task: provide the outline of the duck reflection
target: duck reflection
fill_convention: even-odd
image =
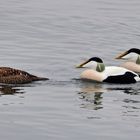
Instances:
[[[124,90],[124,93],[132,95],[139,95],[140,93],[140,89],[132,88],[131,87],[128,91],[128,89]]]
[[[25,92],[21,91],[23,90],[18,87],[6,85],[1,85],[0,90],[0,96],[5,95],[11,95],[18,94],[22,94]]]
[[[138,85],[133,86],[135,85],[130,85],[128,86],[127,84],[125,88],[123,85],[123,88],[120,84],[120,87],[115,86],[109,87],[108,86],[108,90],[113,91],[113,90],[116,91],[121,91],[126,94],[133,95],[139,95],[140,94],[140,90]]]
[[[103,109],[103,93],[114,93],[116,94],[121,93],[131,95],[140,95],[140,93],[139,82],[138,84],[134,84],[128,85],[129,84],[124,85],[116,84],[106,84],[96,83],[84,81],[80,83],[80,92],[77,94],[81,95],[78,97],[82,100],[81,107],[82,108],[90,109],[92,110],[96,110]],[[124,99],[120,98],[121,101],[125,103],[128,102],[132,102],[132,97],[126,96],[126,98]],[[136,98],[133,102],[135,103],[137,101]],[[108,96],[109,96],[109,94],[105,95]]]
[[[81,108],[93,109],[94,110],[102,109],[103,107],[102,102],[102,98],[103,100],[102,94],[108,90],[104,89],[102,84],[97,83],[95,84],[91,83],[87,83],[83,85],[81,85],[81,90],[78,94],[81,96],[79,98],[83,100],[83,103],[81,104]]]

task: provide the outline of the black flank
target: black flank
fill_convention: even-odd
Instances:
[[[133,78],[136,76],[138,76],[130,72],[127,72],[123,75],[114,76],[110,76],[106,79],[102,81],[104,82],[113,83],[123,84],[127,84],[136,83],[136,80]]]

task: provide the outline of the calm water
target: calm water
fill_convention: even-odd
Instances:
[[[140,138],[140,83],[127,85],[103,84],[84,82],[77,80],[82,70],[75,69],[75,65],[92,56],[98,56],[102,58],[107,65],[119,65],[123,62],[114,60],[115,56],[122,51],[135,47],[140,48],[140,0],[62,0],[0,0],[0,66],[8,66],[18,68],[40,76],[49,77],[49,81],[34,83],[20,86],[0,86],[0,138],[4,140],[47,140],[86,140],[106,140],[135,140]]]

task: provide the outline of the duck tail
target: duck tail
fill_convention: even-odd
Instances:
[[[135,77],[135,79],[138,83],[140,80],[140,75],[139,75]]]
[[[35,81],[40,81],[49,80],[49,78],[43,77],[39,77],[32,75],[32,80]]]

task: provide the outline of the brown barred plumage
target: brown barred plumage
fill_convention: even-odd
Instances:
[[[15,69],[8,67],[0,67],[0,83],[13,84],[22,84],[29,83],[33,81],[46,80],[48,80],[48,78],[38,77],[30,74],[26,72],[21,70]]]

